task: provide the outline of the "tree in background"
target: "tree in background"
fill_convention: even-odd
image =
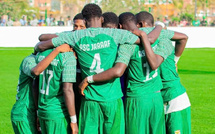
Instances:
[[[35,16],[39,17],[39,9],[37,8],[31,7],[28,2],[28,0],[1,0],[0,3],[0,16],[5,15],[7,15],[13,18],[13,19],[18,18],[22,18],[23,14],[24,15],[28,16],[28,18],[32,19],[33,15],[37,15]]]

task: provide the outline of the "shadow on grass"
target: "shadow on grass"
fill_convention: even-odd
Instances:
[[[194,70],[186,70],[180,69],[178,70],[179,74],[215,74],[215,70],[214,72],[212,71],[208,71]]]

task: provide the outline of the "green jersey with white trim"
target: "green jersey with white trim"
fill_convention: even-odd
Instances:
[[[20,73],[19,75],[19,79],[17,89],[16,102],[13,107],[11,113],[11,119],[14,121],[35,121],[36,114],[36,110],[32,92],[32,87],[33,77],[30,70],[36,66],[35,55],[32,54],[24,59],[21,64],[19,68]]]
[[[128,67],[128,78],[127,83],[128,81],[126,95],[129,97],[137,97],[150,94],[160,90],[161,88],[162,90],[162,84],[160,76],[159,69],[153,70],[151,68],[147,60],[147,58],[144,50],[143,47],[142,47],[135,45],[120,45],[118,55],[116,62],[120,62],[126,64]],[[170,53],[169,49],[165,49],[169,46],[164,43],[166,42],[161,39],[160,42],[158,39],[152,46],[152,48],[155,54],[159,55],[166,59],[167,57]]]
[[[61,33],[64,35],[59,35],[59,37],[51,39],[54,46],[58,46],[62,44],[66,43],[72,46],[76,52],[78,56],[79,61],[82,74],[82,78],[96,74],[104,71],[113,67],[116,58],[118,45],[121,44],[134,44],[138,37],[130,32],[126,30],[117,29],[103,28],[90,28],[83,30],[79,30],[69,33]],[[93,83],[88,85],[84,92],[86,99],[99,101],[103,101],[114,100],[119,98],[123,96],[121,89],[120,81],[118,77],[117,79],[111,80],[107,82]]]
[[[62,118],[68,115],[68,112],[65,104],[63,92],[63,82],[72,82],[72,83],[76,81],[76,60],[73,53],[71,52],[67,52],[65,53],[61,53],[56,56],[50,64],[39,76],[39,90],[38,111],[38,116],[43,119],[51,119]],[[52,49],[39,53],[36,57],[36,61],[39,62],[41,61],[53,51],[53,49]]]

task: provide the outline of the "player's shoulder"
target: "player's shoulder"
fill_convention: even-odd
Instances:
[[[35,62],[36,55],[32,54],[24,58],[22,62],[24,63],[25,62]]]
[[[76,62],[76,58],[73,52],[66,52],[64,53],[60,53],[60,55],[62,58],[63,63],[67,61]]]

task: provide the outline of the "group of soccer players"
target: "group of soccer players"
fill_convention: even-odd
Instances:
[[[102,14],[101,8],[95,4],[88,4],[83,8],[81,13],[75,16],[74,20],[74,30],[60,33],[50,34],[42,34],[39,38],[40,42],[35,47],[35,53],[25,58],[20,65],[20,72],[17,90],[17,100],[11,112],[11,119],[13,127],[15,133],[34,134],[40,131],[44,134],[62,134],[66,133],[95,134],[191,134],[190,102],[185,89],[181,84],[175,65],[179,59],[185,47],[188,37],[184,34],[168,30],[164,30],[164,24],[159,22],[154,27],[154,18],[150,13],[143,11],[135,15],[129,12],[121,13],[118,18],[117,15],[111,12]],[[123,91],[120,87],[125,87],[124,96],[124,104],[122,99],[123,95]],[[171,41],[175,41],[175,46],[174,48]],[[79,90],[82,97],[76,92]]]

